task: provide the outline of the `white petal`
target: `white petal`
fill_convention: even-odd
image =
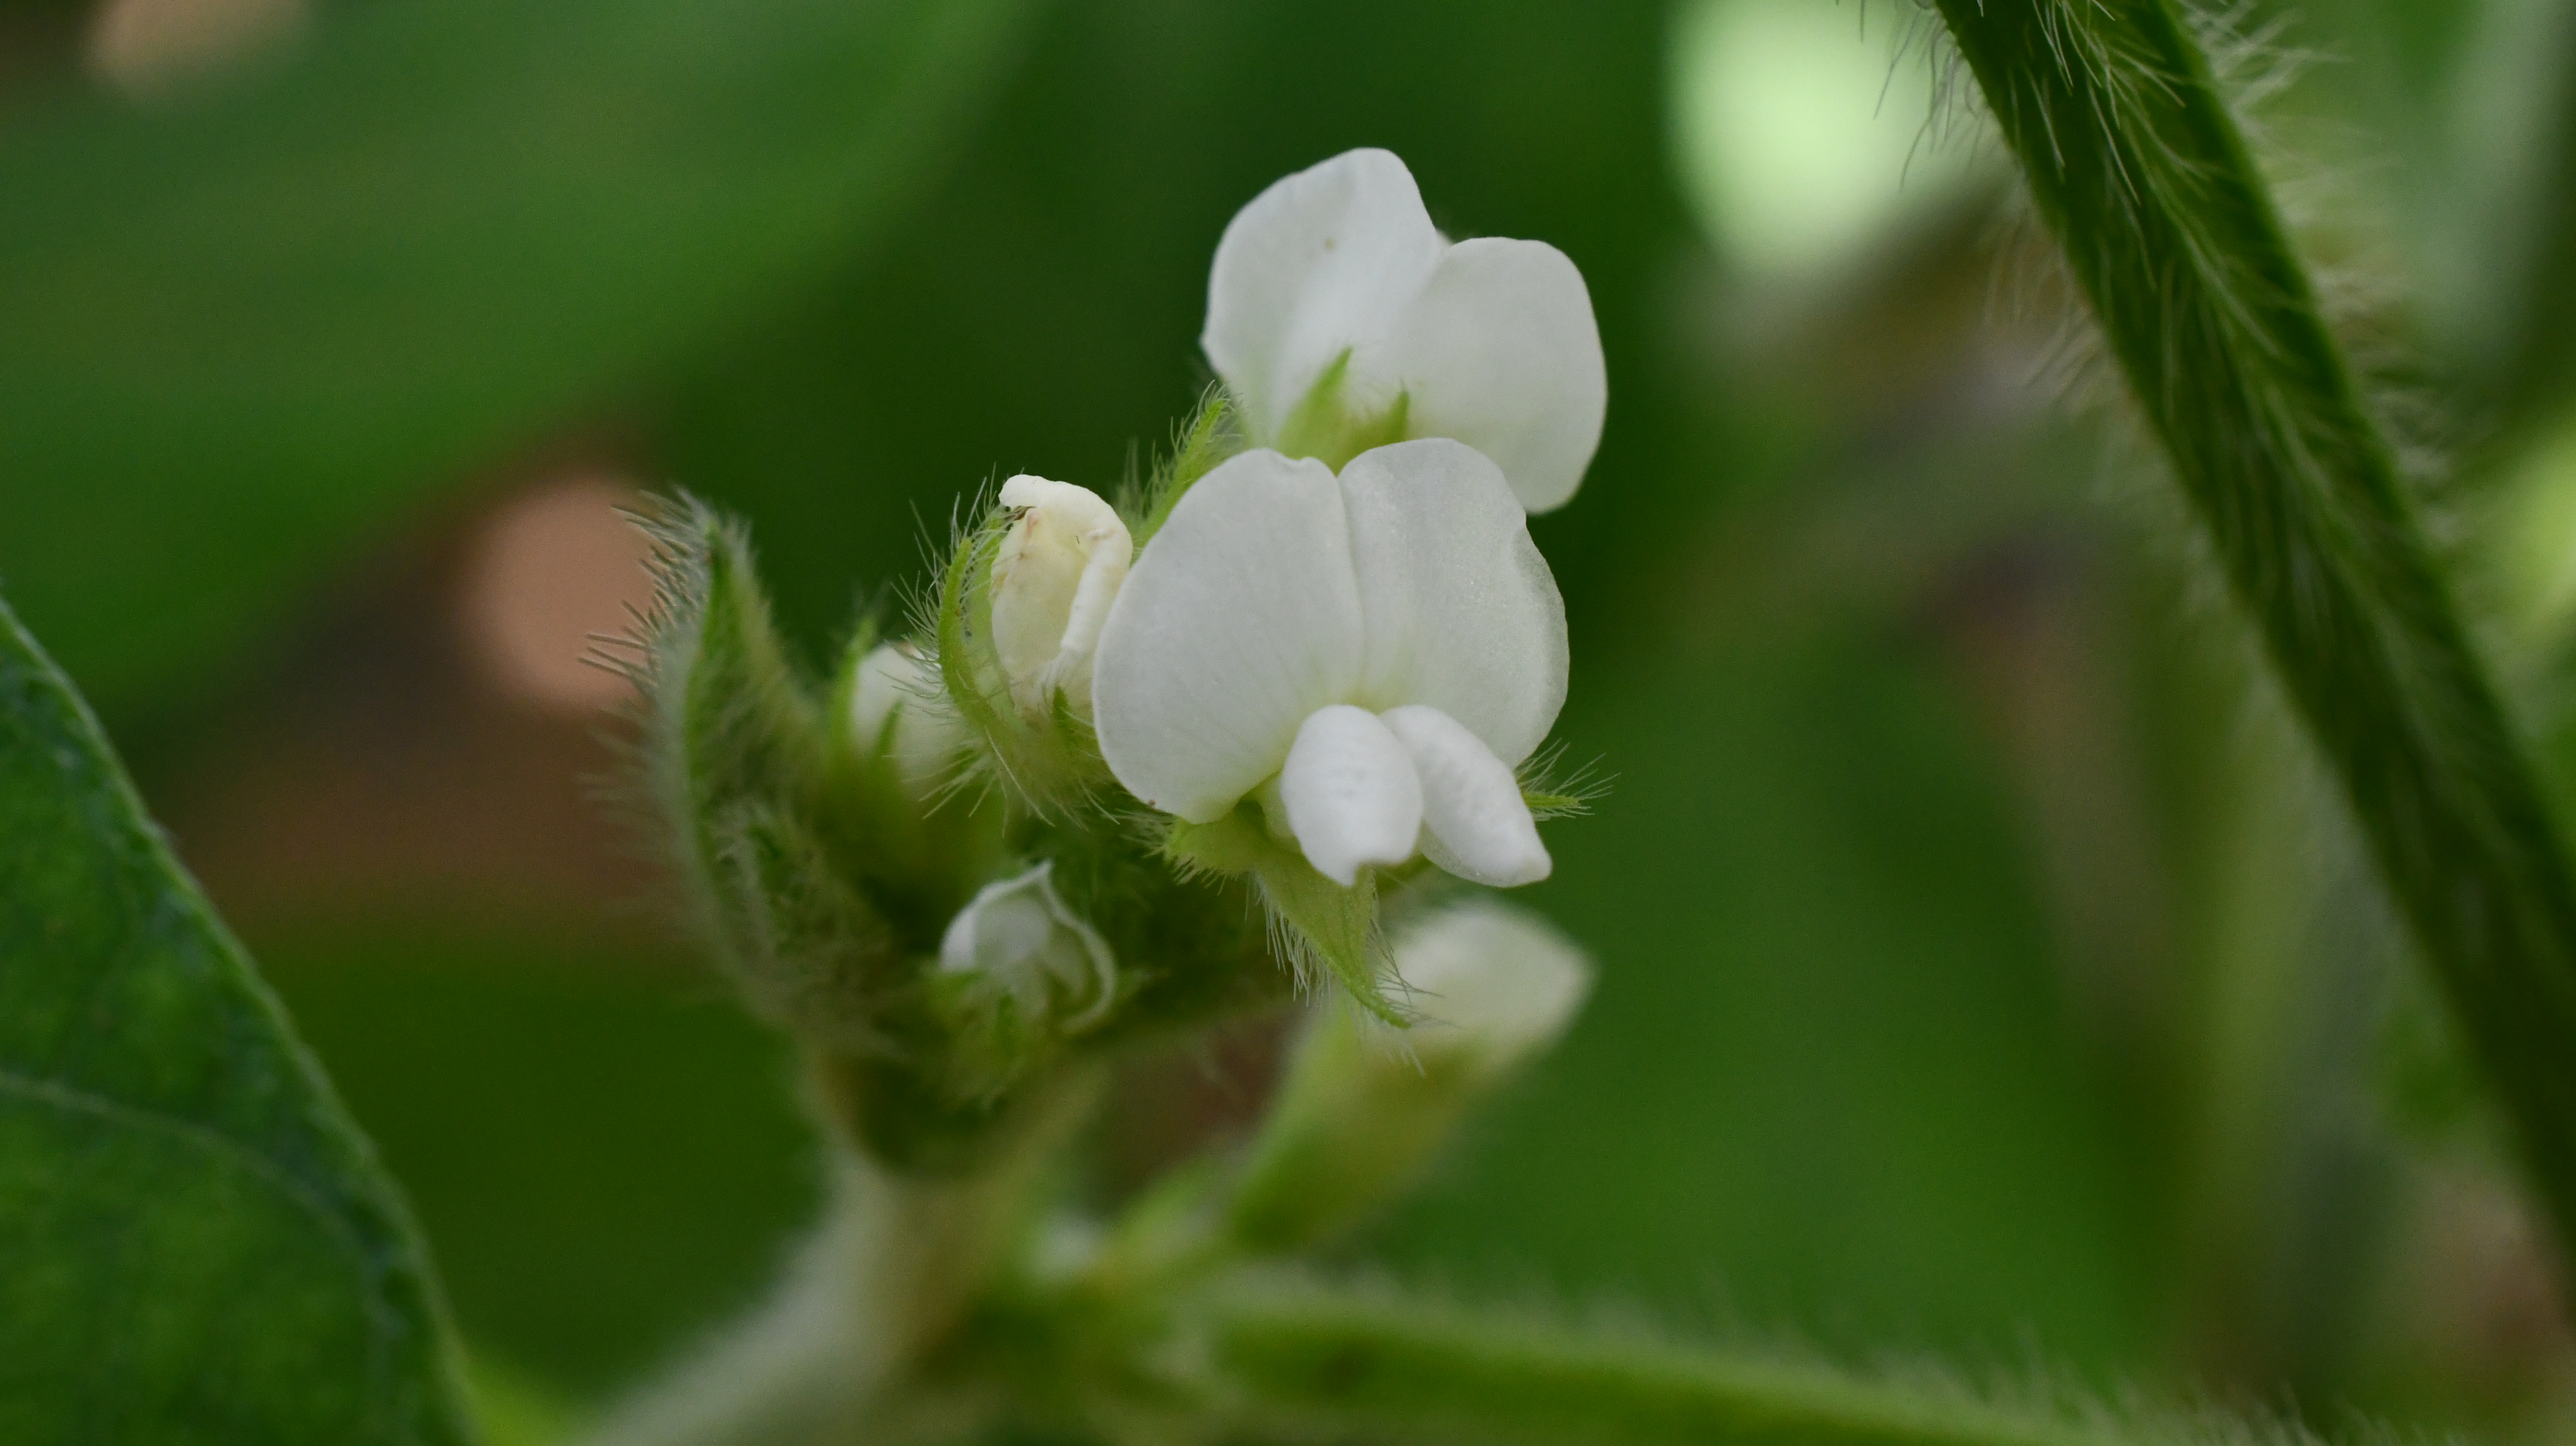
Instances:
[[[1093,694],[1097,735],[1104,758],[1119,781],[1145,803],[1195,822],[1211,822],[1282,767],[1301,724],[1320,706],[1346,700],[1358,677],[1362,652],[1362,616],[1341,489],[1323,464],[1255,450],[1228,460],[1191,487],[1138,559],[1111,608],[1096,652]]]
[[[946,702],[937,668],[907,645],[885,644],[870,651],[857,665],[849,702],[854,736],[863,751],[886,750],[899,781],[918,798],[933,794],[956,768],[958,756],[972,746],[972,735]]]
[[[1386,728],[1402,743],[1419,781],[1425,852],[1437,865],[1465,879],[1497,887],[1513,887],[1546,879],[1553,868],[1511,767],[1497,757],[1472,733],[1437,708],[1414,705],[1393,709],[1382,715]]]
[[[1352,705],[1336,705],[1317,710],[1300,726],[1279,781],[1289,825],[1311,865],[1346,888],[1354,885],[1361,866],[1399,864],[1413,855],[1424,820],[1424,794],[1404,745],[1376,716]]]
[[[1387,151],[1361,148],[1275,182],[1234,217],[1220,240],[1211,274],[1208,312],[1201,343],[1212,364],[1248,409],[1251,436],[1267,441],[1344,349],[1365,348],[1380,340],[1430,277],[1446,249],[1403,162]]]
[[[1420,1051],[1474,1050],[1487,1068],[1506,1067],[1556,1039],[1571,1021],[1589,990],[1592,972],[1582,952],[1541,918],[1487,898],[1446,909],[1408,927],[1393,943],[1397,971],[1427,1020],[1449,1028],[1425,1028],[1412,1038]]]
[[[897,644],[881,644],[863,657],[856,667],[850,700],[852,728],[863,749],[877,747],[882,732],[899,709],[930,696],[924,689],[937,686],[934,675],[909,649]]]
[[[1479,237],[1452,246],[1381,344],[1355,354],[1351,368],[1383,393],[1401,388],[1408,397],[1405,430],[1410,437],[1451,437],[1473,446],[1498,463],[1527,511],[1543,512],[1561,505],[1575,492],[1599,442],[1606,404],[1606,373],[1594,313],[1581,274],[1564,254],[1543,242]]]
[[[1530,540],[1520,507],[1493,463],[1460,442],[1429,438],[1377,449],[1355,458],[1339,476],[1350,516],[1355,563],[1368,626],[1366,663],[1358,700],[1380,709],[1414,703],[1434,706],[1464,725],[1507,765],[1516,766],[1544,740],[1565,698],[1570,660],[1562,601],[1547,565]]]

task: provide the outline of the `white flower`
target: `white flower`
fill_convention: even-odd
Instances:
[[[1513,771],[1543,740],[1565,697],[1569,658],[1561,597],[1495,464],[1462,443],[1430,438],[1363,452],[1336,477],[1323,463],[1253,450],[1221,464],[1184,495],[1135,566],[1102,631],[1093,694],[1099,744],[1113,775],[1142,801],[1195,823],[1211,823],[1275,779],[1275,809],[1318,871],[1350,887],[1362,866],[1400,864],[1419,850],[1453,874],[1501,887],[1537,881],[1551,868]]]
[[[1093,651],[1111,603],[1127,573],[1133,546],[1126,526],[1106,501],[1081,486],[1024,474],[1010,478],[999,492],[1000,505],[1018,513],[1000,542],[991,572],[991,635],[1015,704],[1032,720],[1045,720],[1054,694],[1061,691],[1077,714],[1088,715]]]
[[[1429,1026],[1408,1037],[1419,1051],[1473,1051],[1481,1068],[1505,1069],[1554,1042],[1572,1020],[1590,989],[1590,967],[1580,950],[1538,917],[1492,900],[1479,900],[1443,910],[1405,930],[1393,945],[1398,971]]]
[[[1433,227],[1412,176],[1397,156],[1364,148],[1346,153],[1273,184],[1232,219],[1215,254],[1202,347],[1241,405],[1252,441],[1338,462],[1334,439],[1355,436],[1377,441],[1449,436],[1494,459],[1528,512],[1550,511],[1573,495],[1600,439],[1607,379],[1588,292],[1574,264],[1554,247],[1533,241],[1484,237],[1451,244]]]
[[[1065,905],[1052,886],[1050,860],[1014,878],[986,885],[952,922],[941,941],[941,971],[971,976],[1011,999],[1029,1019],[1057,1017],[1064,1030],[1078,1030],[1101,1019],[1115,998],[1115,971],[1110,949],[1096,929]]]
[[[941,681],[935,664],[904,644],[886,644],[871,650],[857,665],[849,699],[850,719],[859,748],[870,755],[882,751],[906,791],[925,799],[946,781],[973,740],[965,725],[940,699]]]

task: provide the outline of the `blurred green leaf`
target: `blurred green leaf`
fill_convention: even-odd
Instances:
[[[1559,728],[1580,758],[1599,753],[1615,783],[1593,816],[1547,826],[1557,874],[1527,893],[1598,957],[1596,996],[1567,1040],[1384,1234],[1394,1258],[1451,1278],[1537,1279],[1587,1298],[1607,1289],[1688,1318],[1715,1308],[1761,1326],[1784,1325],[1850,1349],[1925,1348],[1970,1355],[2036,1347],[2046,1360],[2100,1371],[2134,1366],[2151,1335],[2150,1210],[2103,1092],[2071,1054],[2051,977],[2050,943],[1994,766],[1924,658],[1838,623],[1760,639],[1721,636],[1669,652],[1660,675],[1582,694]]]
[[[420,1443],[468,1440],[455,1364],[428,1266],[395,1190],[248,961],[171,858],[80,700],[4,606],[0,608],[0,1242],[0,1439],[16,1442]]]
[[[2536,102],[2546,119],[2536,139],[2540,154],[2518,179],[2525,185],[2514,216],[2516,251],[2505,258],[2509,281],[2498,306],[2510,330],[2500,351],[2507,362],[2501,379],[2506,422],[2522,431],[2533,431],[2561,421],[2576,385],[2576,183],[2576,63],[2576,5],[2549,6],[2551,23],[2542,28],[2549,60]]]
[[[213,662],[333,557],[409,510],[455,473],[664,365],[797,276],[879,238],[989,78],[1029,0],[566,0],[407,0],[330,14],[307,55],[268,81],[193,106],[132,113],[99,98],[67,99],[23,117],[0,148],[0,484],[0,570],[71,671],[110,703],[168,672]]]
[[[449,916],[305,922],[259,943],[269,974],[360,1120],[402,1178],[437,1254],[460,1329],[478,1350],[478,1380],[491,1359],[531,1374],[535,1382],[595,1398],[754,1299],[774,1273],[787,1242],[815,1213],[820,1149],[795,1106],[794,1074],[784,1042],[746,1017],[719,979],[670,954],[524,922]]]
[[[571,1440],[582,1418],[578,1410],[547,1385],[478,1353],[469,1355],[467,1379],[477,1419],[487,1446],[550,1446]]]

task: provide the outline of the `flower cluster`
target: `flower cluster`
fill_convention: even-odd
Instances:
[[[1343,886],[1421,855],[1464,879],[1503,887],[1542,880],[1551,866],[1514,771],[1545,738],[1565,695],[1568,661],[1563,610],[1550,573],[1526,533],[1525,511],[1561,505],[1575,490],[1599,438],[1606,382],[1588,296],[1572,262],[1543,242],[1496,239],[1450,243],[1433,228],[1410,173],[1390,152],[1361,149],[1278,182],[1235,217],[1217,248],[1203,342],[1251,448],[1216,466],[1177,495],[1141,557],[1114,508],[1079,486],[1020,475],[1000,490],[1001,540],[991,567],[990,634],[1012,702],[1032,721],[1058,706],[1093,723],[1107,769],[1135,799],[1193,824],[1213,824],[1250,796],[1317,871]]]
[[[1213,264],[1202,345],[1222,384],[1143,487],[1112,501],[1084,487],[1029,474],[1011,477],[958,538],[914,638],[853,646],[836,704],[806,710],[767,626],[739,537],[700,515],[695,560],[675,565],[650,677],[668,761],[657,763],[719,933],[754,998],[858,1063],[877,1096],[914,1088],[876,1077],[929,1057],[916,1094],[953,1105],[956,1130],[1050,1052],[1277,997],[1276,956],[1322,968],[1364,1006],[1394,1024],[1437,1018],[1477,951],[1438,953],[1444,988],[1413,982],[1380,927],[1382,910],[1417,914],[1410,937],[1478,939],[1505,959],[1496,924],[1424,935],[1432,870],[1490,888],[1545,879],[1552,865],[1524,772],[1563,704],[1569,673],[1567,626],[1553,578],[1526,519],[1574,494],[1599,439],[1607,391],[1589,296],[1573,264],[1535,240],[1448,240],[1433,227],[1410,174],[1393,154],[1354,151],[1262,192],[1225,229]],[[1547,1010],[1569,1014],[1580,990],[1544,991]]]

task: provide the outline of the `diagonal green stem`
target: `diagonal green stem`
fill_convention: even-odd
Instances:
[[[2545,37],[2551,52],[2542,105],[2545,116],[2541,154],[2526,179],[2513,235],[2520,250],[2505,257],[2507,284],[2498,300],[2511,313],[2504,318],[2499,430],[2514,438],[2551,423],[2570,402],[2571,383],[2576,383],[2576,7],[2559,5]]]
[[[2387,882],[2514,1122],[2562,1240],[2576,1239],[2576,903],[2556,829],[2414,517],[2386,441],[2364,403],[2201,49],[2168,0],[1940,0],[1940,9],[2095,314],[2110,349],[2200,518],[2236,595],[2261,628],[2273,667],[2341,782]]]
[[[1250,1421],[1307,1434],[1353,1439],[1632,1443],[1724,1442],[1731,1446],[2085,1446],[2114,1438],[2092,1423],[2051,1412],[2007,1410],[1955,1390],[1867,1380],[1817,1365],[1690,1352],[1665,1344],[1587,1337],[1375,1296],[1304,1287],[1229,1293],[1211,1311],[1209,1336],[1215,1370]]]
[[[935,1176],[892,1171],[854,1151],[835,1154],[826,1216],[764,1305],[709,1340],[696,1356],[619,1405],[586,1440],[588,1446],[808,1446],[863,1438],[873,1442],[958,1438],[952,1424],[923,1433],[919,1418],[940,1416],[942,1405],[920,1379],[924,1362],[944,1349],[1021,1247],[1070,1141],[1092,1114],[1101,1076],[1086,1070],[1060,1078],[969,1171]]]

